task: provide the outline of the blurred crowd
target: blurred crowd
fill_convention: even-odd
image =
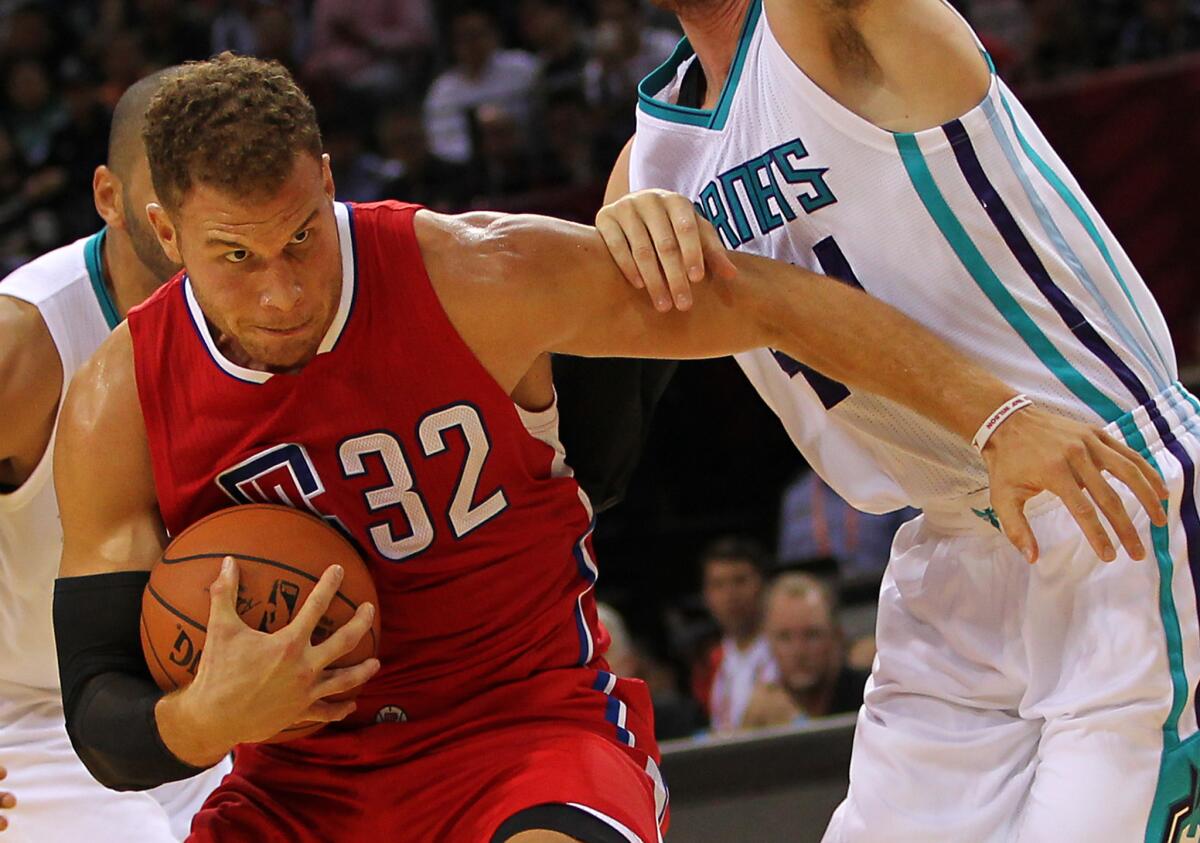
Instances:
[[[638,0],[528,0],[463,3],[419,0],[0,0],[0,58],[4,103],[0,118],[0,276],[32,257],[97,230],[90,188],[94,169],[105,157],[111,108],[129,84],[156,68],[229,50],[276,59],[296,73],[317,107],[340,198],[361,201],[396,197],[444,210],[480,208],[539,211],[589,221],[599,204],[608,170],[633,129],[637,82],[669,55],[681,35],[672,16]],[[855,513],[812,473],[804,473],[782,493],[777,540],[769,550],[743,534],[714,539],[695,559],[699,593],[648,609],[618,595],[602,616],[613,637],[612,662],[618,673],[644,677],[653,688],[660,737],[677,737],[789,724],[857,708],[873,655],[873,603],[893,534],[912,512],[879,517]],[[1200,0],[955,0],[955,5],[973,22],[1005,77],[1019,85],[1031,85],[1096,68],[1164,58],[1200,47]],[[618,610],[659,616],[658,642],[633,636]]]
[[[633,129],[636,82],[667,57],[680,36],[673,17],[639,0],[536,0],[435,3],[419,0],[0,0],[0,62],[5,100],[0,128],[0,271],[95,229],[89,193],[92,170],[104,154],[109,111],[126,86],[154,68],[229,50],[277,59],[301,77],[319,110],[341,197],[358,201],[397,196],[444,209],[480,207],[545,211],[588,220],[600,198],[607,170]],[[1200,45],[1198,0],[956,0],[956,5],[975,22],[1006,76],[1027,83],[1090,68],[1171,55]]]
[[[894,534],[916,511],[906,510],[882,516],[866,515],[853,509],[811,471],[805,471],[785,490],[779,515],[779,533],[774,552],[749,535],[724,535],[710,540],[697,557],[700,592],[664,607],[668,629],[666,653],[651,656],[651,649],[632,635],[616,608],[603,604],[600,616],[614,639],[608,656],[615,672],[642,677],[651,687],[659,739],[738,734],[764,728],[802,724],[816,718],[858,710],[875,652],[873,632],[875,600]]]

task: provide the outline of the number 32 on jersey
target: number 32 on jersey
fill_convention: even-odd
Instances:
[[[363,496],[368,510],[381,516],[380,520],[367,526],[370,539],[379,555],[394,561],[404,560],[426,550],[434,542],[435,532],[428,505],[418,489],[411,465],[397,436],[383,429],[344,439],[338,446],[338,459],[344,480],[366,475],[370,459],[381,462],[387,482],[364,491]],[[447,510],[447,521],[457,541],[503,512],[509,505],[502,488],[497,488],[479,499],[478,486],[491,445],[478,409],[469,404],[461,403],[427,413],[418,424],[417,433],[424,459],[437,459],[449,449],[448,435],[460,435],[465,445],[465,454]],[[315,500],[326,490],[304,445],[287,443],[267,448],[217,476],[216,483],[235,503],[280,503],[297,508],[305,508],[328,520],[330,516],[320,510]],[[398,533],[388,511],[400,508],[408,528]]]

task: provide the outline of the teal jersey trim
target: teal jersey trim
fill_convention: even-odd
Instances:
[[[1069,208],[1086,231],[1121,287],[1142,328],[1163,365],[1163,372],[1169,376],[1171,370],[1163,353],[1157,344],[1131,294],[1122,274],[1117,267],[1108,247],[1090,216],[1070,189],[1053,169],[1028,142],[1020,130],[1011,107],[1006,97],[1002,93],[1001,101],[1011,123],[1013,130],[1022,149],[1042,176],[1051,186]]]
[[[1033,186],[1031,179],[1003,127],[1003,122],[990,98],[984,101],[983,107],[989,125],[1009,164],[1010,168],[1017,177],[1030,204],[1033,208],[1045,234],[1062,260],[1081,284],[1086,288],[1094,302],[1104,314],[1109,324],[1154,380],[1157,392],[1161,392],[1169,386],[1168,373],[1161,371],[1134,336],[1132,332],[1114,310],[1063,234],[1050,212]]]
[[[110,330],[115,329],[121,321],[118,311],[110,295],[104,280],[102,250],[107,230],[107,226],[87,240],[84,249],[85,264],[95,296]]]
[[[762,12],[762,0],[753,0],[742,27],[737,48],[725,83],[715,109],[709,110],[683,106],[656,99],[655,95],[669,84],[684,61],[694,55],[694,51],[686,37],[680,41],[670,57],[643,80],[638,87],[639,108],[652,116],[668,121],[720,131],[725,127],[733,99],[742,74],[750,42]]]
[[[928,213],[976,284],[1002,316],[1041,361],[1064,386],[1107,423],[1121,418],[1125,411],[1084,377],[1065,357],[1022,308],[984,258],[944,198],[930,171],[914,135],[910,133],[897,133],[894,137],[908,175]]]
[[[1172,705],[1163,726],[1164,742],[1164,751],[1169,751],[1179,744],[1178,723],[1184,709],[1188,695],[1188,685],[1183,658],[1181,629],[1172,591],[1174,564],[1170,548],[1170,532],[1169,525],[1164,527],[1150,526],[1153,550],[1160,576],[1159,589],[1159,601],[1173,690]],[[1162,471],[1135,422],[1131,412],[1118,419],[1117,425],[1129,447],[1141,454],[1159,475],[1164,476]],[[1164,507],[1169,507],[1169,501],[1164,501]]]

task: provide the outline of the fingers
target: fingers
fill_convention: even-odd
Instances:
[[[361,686],[371,679],[380,670],[380,660],[371,658],[351,667],[327,669],[323,678],[316,687],[314,695],[318,698],[325,698],[350,691]]]
[[[702,235],[697,212],[691,201],[678,194],[668,194],[661,199],[672,227],[672,231],[679,248],[681,262],[685,272],[685,283],[697,283],[703,281],[706,270]]]
[[[0,792],[0,809],[11,809],[16,807],[17,801],[14,795],[10,792]]]
[[[241,623],[237,610],[239,571],[236,561],[232,556],[225,556],[218,576],[209,587],[210,601],[210,608],[208,624],[208,632],[230,622]]]
[[[1145,559],[1145,550],[1135,527],[1125,509],[1124,502],[1095,464],[1090,454],[1077,460],[1072,466],[1077,479],[1103,513],[1115,532],[1121,544],[1133,559],[1140,560]],[[1107,562],[1112,560],[1102,556]]]
[[[1006,494],[993,490],[991,501],[993,509],[1000,523],[1001,529],[1010,542],[1020,551],[1030,565],[1036,563],[1039,553],[1039,548],[1034,534],[1024,514],[1025,499],[1015,494]]]
[[[317,663],[322,669],[340,658],[350,653],[356,648],[363,637],[370,630],[376,611],[372,604],[365,603],[358,606],[353,617],[312,650]]]
[[[1081,529],[1097,556],[1107,563],[1116,559],[1116,553],[1111,541],[1100,520],[1095,507],[1092,502],[1079,486],[1077,482],[1064,482],[1057,488],[1048,487],[1049,491],[1059,496]]]
[[[344,576],[344,570],[341,565],[333,564],[326,569],[292,621],[286,628],[307,642],[311,639],[312,634],[336,595]]]
[[[661,271],[657,252],[650,234],[643,219],[633,210],[632,206],[628,205],[623,207],[620,221],[621,230],[628,242],[638,272],[655,308],[661,312],[669,311],[673,305],[670,290],[666,280]]]
[[[649,279],[645,263],[653,262],[665,285],[664,298],[656,295],[654,299],[656,309],[669,310],[672,305],[682,310],[690,308],[692,301],[688,273],[683,260],[683,248],[666,203],[658,195],[642,195],[632,201],[633,212],[626,210],[623,223],[631,227],[635,224],[631,213],[636,213],[638,219],[644,225],[650,245],[648,249],[635,247],[634,254],[644,278]],[[688,248],[700,253],[697,242]],[[695,229],[688,236],[695,238]]]
[[[311,704],[304,714],[297,722],[304,722],[304,721],[325,723],[339,721],[353,713],[357,704],[353,701],[337,701],[317,700]]]
[[[611,208],[606,207],[596,216],[596,227],[618,267],[628,282],[636,289],[643,289],[645,284],[633,255],[630,244],[621,226],[617,221]]]
[[[1167,514],[1163,502],[1169,499],[1170,493],[1163,478],[1148,461],[1134,450],[1102,430],[1098,430],[1098,438],[1105,447],[1093,447],[1093,455],[1101,466],[1116,476],[1134,492],[1156,526],[1166,526]]]
[[[727,280],[732,280],[737,276],[738,271],[731,258],[729,252],[717,231],[709,221],[696,215],[704,255],[709,272],[715,276]]]

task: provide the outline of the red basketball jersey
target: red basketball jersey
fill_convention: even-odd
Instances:
[[[307,509],[337,524],[363,550],[378,588],[382,623],[381,672],[365,686],[355,720],[419,719],[492,688],[545,670],[589,664],[608,647],[595,613],[590,505],[564,463],[552,415],[520,412],[456,333],[430,284],[413,231],[416,206],[388,202],[364,205],[335,204],[343,261],[341,305],[316,357],[297,373],[272,375],[238,367],[219,353],[184,274],[129,313],[138,385],[162,517],[171,535],[217,509],[248,502],[272,502]]]

